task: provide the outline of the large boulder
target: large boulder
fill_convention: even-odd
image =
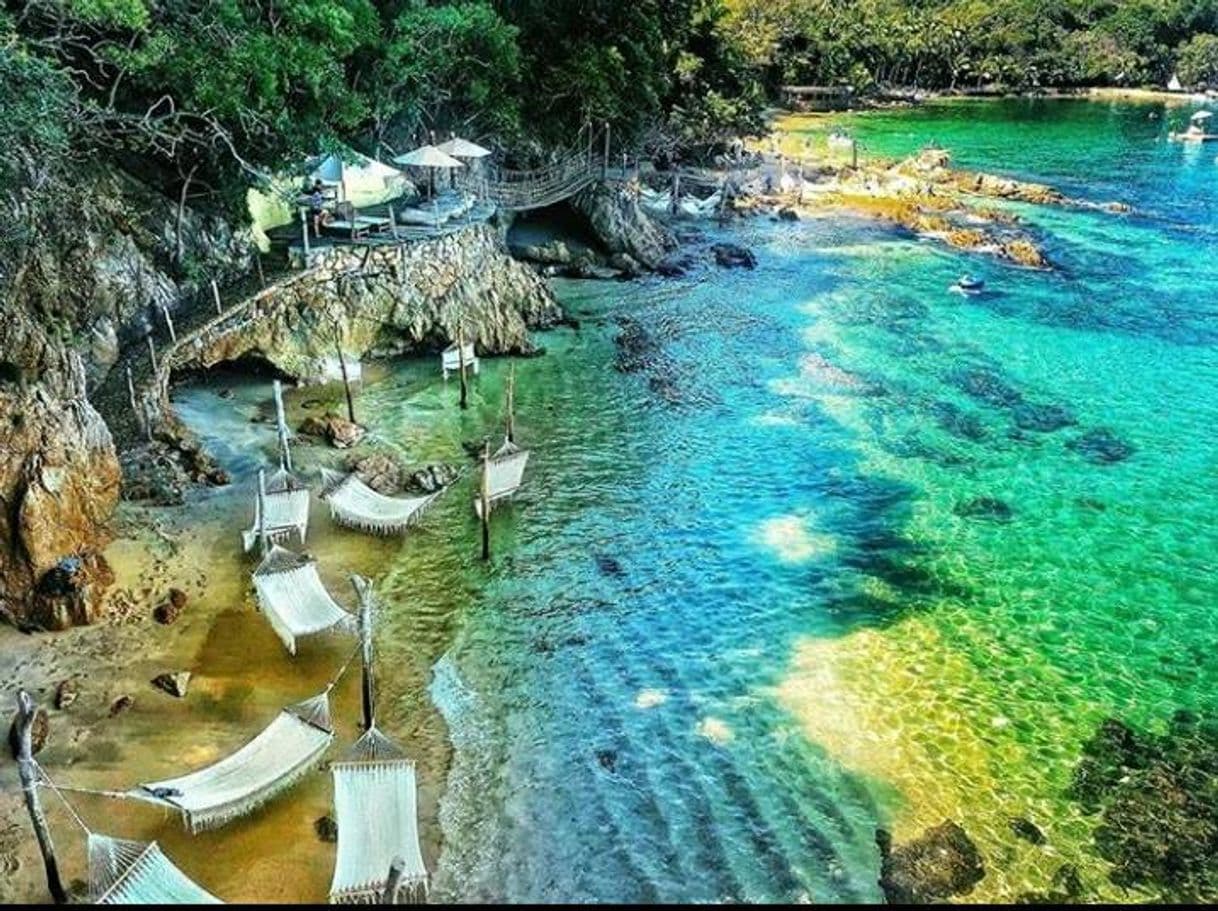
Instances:
[[[950,820],[928,830],[916,839],[906,844],[894,847],[889,833],[883,830],[877,831],[877,843],[881,852],[881,873],[879,883],[888,902],[896,904],[924,904],[966,894],[985,876],[984,862],[976,846],[961,826]]]
[[[625,254],[648,269],[656,269],[666,255],[677,246],[676,240],[668,229],[651,217],[640,205],[637,185],[598,182],[580,192],[570,200],[571,207],[585,218],[600,243],[610,255]]]
[[[362,426],[332,413],[328,413],[322,417],[310,416],[299,426],[299,433],[325,439],[333,448],[344,449],[351,448],[362,440],[366,432]]]
[[[28,618],[30,622],[47,630],[63,630],[76,625],[86,625],[95,622],[100,615],[105,590],[114,582],[114,574],[105,559],[99,553],[88,553],[84,555],[65,557],[41,576],[33,592]]]

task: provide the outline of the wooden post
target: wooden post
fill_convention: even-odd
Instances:
[[[857,171],[858,165],[858,147],[857,140],[852,138],[851,140],[852,158],[852,169]]]
[[[400,855],[396,855],[391,861],[386,881],[386,885],[380,903],[385,904],[396,904],[401,882],[405,871],[405,861]]]
[[[38,789],[38,775],[37,766],[33,758],[32,739],[32,730],[36,715],[36,707],[30,694],[23,689],[17,692],[18,716],[18,770],[25,801],[38,842],[44,863],[49,890],[56,904],[67,904],[68,896],[61,880],[53,842],[41,804]]]
[[[392,204],[387,204],[387,213],[392,237],[396,240],[398,236],[397,228]]]
[[[675,217],[678,213],[679,209],[680,183],[680,171],[674,168],[670,188],[670,214]]]
[[[258,474],[257,511],[257,530],[259,542],[264,555],[269,551],[266,527],[266,511],[265,504],[266,492],[265,469],[260,468]]]
[[[289,436],[282,393],[282,384],[277,378],[273,383],[273,393],[276,410],[277,431],[280,454],[280,465],[283,470],[291,472],[292,466],[289,445]]]
[[[176,331],[171,317],[168,310],[167,306],[163,305],[160,308],[164,319],[171,339],[171,343],[176,343]]]
[[[460,408],[465,411],[468,407],[468,388],[465,359],[464,354],[464,337],[462,327],[458,325],[457,336],[458,358],[460,386]]]
[[[215,279],[213,277],[210,281],[213,297],[214,304],[217,315],[222,314],[222,306],[220,293]],[[259,269],[261,270],[259,258]]]
[[[133,376],[130,364],[126,364],[126,377],[130,403],[135,417],[140,430],[150,442],[152,438],[151,430],[140,407],[134,384]]]
[[[514,443],[514,396],[515,366],[514,361],[510,367],[507,391],[507,414],[505,435],[507,443]]]
[[[349,420],[353,423],[357,423],[355,413],[349,377],[344,354],[342,349],[341,334],[341,328],[336,320],[335,327],[335,336],[341,376],[344,388]]]
[[[610,126],[608,120],[604,124],[604,147],[602,171],[602,180],[607,180],[610,156]]]
[[[801,159],[798,171],[797,201],[802,204],[804,196],[804,165]]]
[[[262,262],[261,253],[255,253],[255,260],[260,286],[264,288],[266,287],[266,281]],[[214,286],[214,279],[213,281],[213,288]]]
[[[484,561],[489,560],[491,555],[490,546],[490,528],[489,524],[490,512],[490,495],[489,484],[490,454],[489,441],[484,443],[483,466],[480,495],[481,507],[481,525],[482,557]]]
[[[308,268],[308,261],[310,249],[309,240],[309,231],[307,211],[303,206],[299,208],[302,229],[303,251],[305,268]]]
[[[156,355],[155,347],[151,332],[146,337],[152,369],[155,377],[159,372]]]
[[[353,574],[351,579],[359,600],[360,608],[360,617],[359,622],[362,668],[361,683],[362,717],[363,728],[366,732],[374,726],[373,650],[372,609],[372,597],[368,580]]]

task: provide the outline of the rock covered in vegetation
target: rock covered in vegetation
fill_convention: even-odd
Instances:
[[[929,829],[916,839],[906,844],[894,847],[889,832],[878,830],[876,838],[881,854],[881,871],[879,883],[888,902],[899,904],[924,904],[966,894],[985,876],[984,862],[974,842],[956,822],[946,821],[940,825]]]
[[[1174,714],[1165,733],[1158,735],[1139,732],[1117,719],[1106,719],[1084,747],[1069,793],[1099,819],[1093,835],[1098,852],[1112,864],[1110,878],[1118,885],[1156,888],[1164,900],[1193,901],[1215,894],[1218,884],[1218,788],[1218,719],[1181,711]]]

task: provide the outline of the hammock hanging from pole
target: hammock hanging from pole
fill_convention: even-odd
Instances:
[[[285,540],[294,532],[303,547],[307,531],[309,507],[308,489],[298,482],[293,474],[289,442],[290,434],[287,426],[280,382],[276,379],[273,385],[279,453],[279,468],[265,481],[263,472],[259,470],[259,485],[256,497],[254,521],[251,528],[241,533],[244,551],[249,554],[260,541],[265,549],[269,544]]]
[[[354,473],[345,475],[323,468],[321,472],[323,480],[323,491],[321,496],[329,505],[332,518],[341,525],[380,535],[388,535],[400,533],[419,521],[425,511],[443,491],[416,497],[392,497],[381,494],[369,487]]]
[[[316,560],[295,553],[278,545],[272,545],[253,575],[253,582],[258,603],[274,630],[291,654],[296,655],[296,638],[328,632],[355,632],[355,618],[334,601],[319,577]]]
[[[128,793],[131,797],[178,810],[192,833],[222,826],[234,819],[250,813],[290,787],[316,765],[334,738],[329,702],[330,684],[320,695],[283,709],[269,726],[234,753],[208,766],[178,778],[143,784]]]
[[[331,764],[338,835],[337,862],[330,890],[330,901],[338,903],[371,903],[381,901],[391,865],[397,857],[405,863],[397,894],[389,899],[393,903],[423,902],[428,894],[428,878],[418,840],[415,766],[394,743],[379,732],[374,725],[363,735],[344,759]]]
[[[507,388],[506,424],[504,441],[500,448],[484,462],[484,483],[488,508],[493,511],[497,503],[512,496],[522,486],[524,473],[530,454],[529,450],[519,447],[515,444],[514,401],[515,369],[513,364]],[[482,495],[474,497],[474,506],[477,516],[481,519],[483,511]]]
[[[179,905],[222,904],[220,900],[194,882],[164,855],[156,842],[143,842],[119,839],[90,832],[87,837],[89,896],[92,903],[112,905]]]
[[[354,574],[350,579],[360,599],[360,627],[363,670],[363,718],[366,731],[343,760],[331,764],[338,835],[337,860],[330,890],[331,903],[415,903],[427,900],[428,877],[419,845],[417,815],[417,785],[414,765],[393,742],[379,732],[374,721],[373,654],[372,619],[375,605],[370,582]],[[394,895],[386,896],[392,866],[396,866]]]

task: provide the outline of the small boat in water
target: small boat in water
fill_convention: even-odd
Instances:
[[[952,285],[950,290],[963,294],[971,295],[981,293],[985,288],[985,281],[966,274],[958,279],[954,285]]]
[[[1169,135],[1169,140],[1184,142],[1201,142],[1218,141],[1218,133],[1208,132],[1208,121],[1214,116],[1212,112],[1207,110],[1203,110],[1194,113],[1190,119],[1190,123],[1187,129],[1182,132],[1172,131]]]

